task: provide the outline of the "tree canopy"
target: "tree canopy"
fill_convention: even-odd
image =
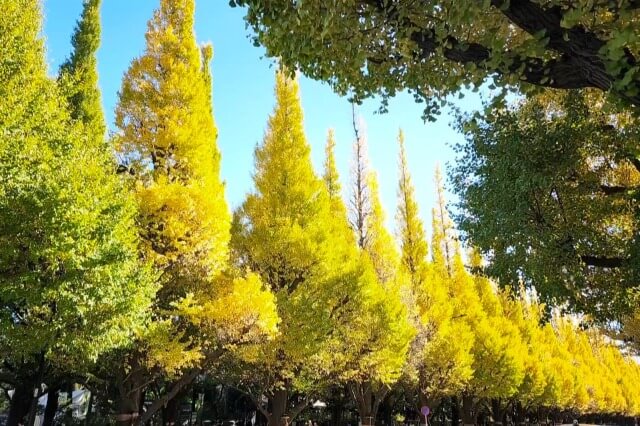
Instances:
[[[640,5],[635,1],[606,2],[551,0],[489,0],[473,2],[449,0],[436,0],[411,2],[390,0],[307,1],[293,2],[286,0],[231,0],[231,5],[247,6],[246,20],[255,32],[254,41],[265,46],[269,55],[313,78],[327,81],[340,93],[353,93],[357,99],[374,95],[391,96],[403,89],[411,90],[418,100],[426,103],[426,114],[436,112],[440,100],[464,86],[478,85],[491,77],[498,86],[513,85],[525,89],[536,87],[564,89],[594,88],[611,93],[628,104],[640,106],[640,79],[637,62],[640,51],[638,12]]]
[[[509,108],[496,109],[482,116],[469,117],[460,121],[460,130],[466,132],[467,142],[458,146],[459,159],[452,171],[453,190],[460,196],[458,221],[470,244],[479,248],[488,258],[487,272],[508,286],[522,279],[527,286],[535,287],[543,299],[553,306],[569,302],[569,309],[589,312],[600,318],[618,318],[636,306],[638,283],[638,238],[640,166],[636,153],[638,126],[630,114],[613,115],[607,112],[602,96],[596,93],[552,93],[534,97]]]

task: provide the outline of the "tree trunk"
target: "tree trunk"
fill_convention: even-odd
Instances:
[[[374,413],[373,400],[373,393],[371,385],[368,382],[363,384],[352,385],[354,389],[352,391],[355,397],[355,400],[362,426],[371,426],[375,425],[375,421],[376,413]]]
[[[393,425],[393,409],[395,401],[394,395],[392,394],[386,397],[381,404],[381,406],[378,415],[378,419],[381,420],[382,424],[386,426],[390,426]]]
[[[65,382],[60,386],[60,392],[64,392],[66,395],[66,399],[67,403],[63,408],[63,424],[69,424],[73,422],[73,395],[74,385],[73,383]]]
[[[59,397],[58,393],[58,389],[54,388],[49,388],[47,395],[47,401],[46,406],[44,412],[44,417],[43,421],[42,426],[53,426],[55,418],[58,408]]]
[[[116,425],[121,426],[131,426],[138,417],[140,409],[139,400],[140,402],[140,391],[135,391],[124,394],[120,392],[116,407]]]
[[[384,400],[389,391],[389,387],[382,387],[379,389],[375,389],[374,384],[370,382],[364,382],[362,383],[354,383],[349,385],[349,389],[355,401],[358,412],[363,426],[371,426],[375,425],[378,411],[380,405]]]
[[[7,422],[7,426],[17,426],[20,424],[24,424],[33,400],[33,388],[28,385],[26,386],[22,385],[16,387],[16,388],[10,402],[10,408]]]
[[[330,426],[341,426],[343,422],[344,414],[344,399],[343,394],[341,389],[335,388],[332,392],[332,400],[329,405],[330,413]]]
[[[305,397],[294,405],[290,405],[290,396],[289,389],[286,385],[285,387],[274,391],[267,399],[267,404],[266,408],[262,402],[264,394],[256,394],[246,390],[245,394],[250,397],[256,407],[262,415],[266,418],[268,426],[288,426],[308,405],[309,401],[309,397]]]
[[[458,426],[460,422],[460,408],[459,401],[457,396],[452,396],[451,399],[451,420],[452,426]]]
[[[518,426],[524,426],[527,422],[527,411],[525,407],[523,406],[521,402],[516,402],[515,405],[515,411],[514,409],[515,414],[514,423]]]
[[[87,426],[89,425],[92,419],[93,413],[94,393],[94,392],[89,391],[89,397],[87,410],[84,423]]]
[[[198,394],[197,389],[194,385],[192,388],[190,406],[189,419],[189,423],[188,421],[189,426],[192,426],[192,421],[194,413],[196,413],[196,419],[197,417],[197,402]]]
[[[172,384],[169,390],[163,395],[155,400],[139,418],[136,423],[137,424],[142,425],[149,421],[153,416],[171,401],[182,391],[184,387],[192,383],[201,371],[199,368],[195,368],[184,373],[181,378],[174,382]]]
[[[181,402],[187,392],[185,389],[181,389],[176,395],[168,401],[162,411],[163,417],[163,426],[174,426],[180,424],[180,414]]]
[[[467,395],[463,395],[462,400],[462,418],[464,426],[476,425],[477,415],[474,399],[472,396]]]
[[[425,394],[424,392],[420,391],[419,396],[419,407],[417,407],[417,411],[420,418],[420,424],[426,424],[424,415],[422,414],[421,410],[423,406],[428,406],[430,410],[429,419],[433,414],[439,407],[441,403],[441,398],[433,398]]]
[[[495,425],[500,426],[504,423],[505,419],[506,411],[505,407],[500,399],[495,398],[491,400],[491,409],[492,423]]]
[[[270,398],[271,407],[271,411],[268,417],[268,426],[287,426],[289,419],[286,415],[287,410],[288,394],[287,389],[280,389],[275,391],[272,398]]]

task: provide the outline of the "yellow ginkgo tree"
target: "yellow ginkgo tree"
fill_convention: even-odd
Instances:
[[[230,237],[230,214],[224,196],[224,185],[220,178],[220,153],[216,145],[217,132],[212,113],[211,78],[209,64],[212,54],[211,46],[197,47],[194,31],[194,0],[162,0],[148,25],[146,51],[133,61],[123,80],[116,112],[117,133],[115,143],[125,168],[132,174],[131,183],[138,202],[138,227],[142,243],[140,255],[151,263],[156,271],[158,290],[153,309],[153,321],[143,330],[129,352],[123,355],[116,381],[119,389],[118,422],[128,424],[139,412],[140,394],[148,382],[158,375],[167,377],[166,390],[138,421],[145,422],[222,353],[239,345],[255,343],[275,333],[277,321],[273,297],[256,276],[243,277],[228,271],[228,244]]]
[[[362,425],[374,425],[379,408],[389,393],[393,384],[398,380],[403,372],[414,330],[409,320],[407,305],[403,301],[403,293],[409,290],[407,277],[400,269],[400,257],[393,237],[385,227],[385,215],[379,195],[378,182],[374,171],[370,169],[366,151],[366,136],[361,128],[356,127],[356,135],[352,173],[352,193],[350,207],[351,224],[360,255],[359,259],[363,269],[363,289],[365,296],[357,319],[344,339],[351,357],[347,370],[341,375],[355,402]]]
[[[348,358],[342,350],[346,331],[358,316],[358,308],[366,294],[360,290],[363,285],[362,270],[358,265],[357,252],[351,238],[346,238],[344,216],[340,215],[335,178],[330,170],[324,181],[315,174],[311,164],[309,145],[304,134],[298,82],[290,77],[287,70],[279,70],[276,75],[276,105],[269,119],[263,142],[255,151],[254,191],[249,195],[235,216],[233,238],[233,254],[238,266],[256,271],[275,294],[281,323],[278,336],[259,350],[252,362],[246,362],[231,369],[235,374],[230,380],[249,395],[271,426],[294,419],[308,404],[312,395],[342,370]],[[334,182],[328,190],[325,181]]]

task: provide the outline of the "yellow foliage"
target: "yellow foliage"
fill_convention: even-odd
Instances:
[[[194,347],[191,339],[185,337],[184,333],[176,330],[175,326],[170,319],[160,321],[156,321],[151,324],[140,337],[146,346],[146,363],[149,368],[159,367],[170,377],[174,377],[183,369],[193,367],[204,357],[198,347]]]
[[[155,321],[144,338],[149,339],[148,363],[162,367],[170,374],[175,374],[179,369],[197,364],[221,348],[231,349],[236,345],[258,342],[274,335],[278,321],[273,296],[255,275],[250,274],[244,279],[223,274],[229,267],[230,214],[224,197],[224,186],[220,178],[220,155],[216,142],[218,132],[214,123],[209,62],[212,56],[212,46],[198,47],[194,32],[194,0],[163,0],[149,23],[146,35],[147,46],[143,55],[133,61],[124,78],[116,111],[116,124],[119,130],[115,138],[118,153],[128,162],[135,175],[135,190],[139,206],[138,223],[142,239],[141,248],[142,257],[152,262],[157,274],[159,287],[154,312]]]
[[[223,275],[216,279],[211,289],[203,294],[189,294],[174,305],[177,314],[183,317],[202,330],[210,330],[214,335],[216,341],[235,346],[242,343],[250,343],[259,342],[265,338],[273,337],[276,333],[279,320],[275,312],[275,299],[272,293],[265,288],[259,277],[255,274],[250,273],[245,277],[232,277]]]

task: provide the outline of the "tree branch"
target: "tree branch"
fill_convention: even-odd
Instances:
[[[440,46],[446,59],[459,63],[473,63],[489,72],[494,72],[502,75],[519,73],[524,81],[538,86],[562,89],[596,88],[605,91],[610,90],[618,75],[610,75],[607,71],[605,61],[599,51],[606,43],[594,34],[579,26],[568,29],[562,27],[563,12],[559,7],[544,9],[540,5],[529,0],[492,0],[490,4],[502,12],[506,18],[524,31],[533,36],[543,31],[548,40],[547,48],[558,53],[558,57],[547,60],[535,57],[525,57],[510,51],[496,52],[478,43],[464,43],[449,35],[444,42],[438,39],[433,29],[422,29],[413,32],[410,37],[420,49],[419,58],[429,59]],[[630,51],[626,51],[625,57],[628,65],[620,71],[620,76],[636,63],[636,59]],[[497,55],[505,59],[495,69],[489,68],[486,62]],[[640,105],[640,95],[631,96],[618,92],[617,94],[635,105]],[[633,83],[640,90],[640,83]]]
[[[153,416],[182,390],[186,386],[192,382],[203,370],[199,368],[190,370],[186,373],[176,382],[173,385],[169,391],[161,397],[154,401],[150,407],[138,418],[137,424],[142,425],[146,424]]]
[[[605,268],[618,268],[622,267],[626,264],[627,260],[622,258],[612,257],[603,257],[587,255],[580,256],[580,260],[587,265],[590,266]]]
[[[600,190],[606,195],[610,195],[623,194],[629,191],[633,191],[638,189],[638,187],[631,187],[612,185],[614,186],[606,185],[600,185]]]
[[[290,411],[290,421],[293,421],[308,405],[310,401],[310,397],[309,396],[305,396],[303,400],[294,406]]]

